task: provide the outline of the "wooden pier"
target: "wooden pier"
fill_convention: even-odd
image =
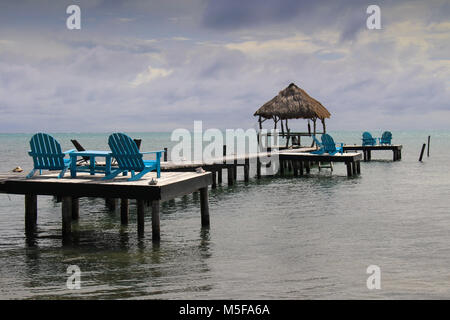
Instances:
[[[35,177],[27,180],[24,175],[13,174],[0,176],[0,193],[17,194],[25,194],[25,229],[27,235],[32,235],[36,229],[37,219],[37,195],[51,195],[61,199],[62,203],[62,229],[63,239],[71,236],[71,221],[79,218],[79,197],[94,197],[105,198],[110,206],[115,205],[116,199],[121,199],[121,224],[128,224],[128,205],[129,199],[135,199],[137,203],[137,224],[139,236],[144,236],[144,213],[146,204],[151,203],[152,211],[152,241],[160,241],[160,202],[169,200],[198,191],[200,195],[201,211],[201,224],[204,228],[209,226],[209,212],[208,187],[211,183],[211,173],[177,172],[165,172],[158,181],[156,185],[148,185],[152,178],[156,178],[156,172],[151,172],[139,181],[127,181],[127,177],[118,177],[113,180],[107,181],[101,180],[102,175],[93,176],[88,173],[80,173],[75,180],[67,176],[58,180],[57,173],[52,173]]]
[[[212,183],[212,188],[216,188],[217,184],[221,184],[223,181],[223,170],[226,170],[227,174],[227,181],[228,185],[233,185],[237,178],[237,171],[239,167],[243,168],[244,181],[249,183],[250,175],[250,164],[253,162],[256,167],[256,178],[261,178],[261,169],[263,165],[261,162],[261,158],[269,159],[272,157],[277,157],[281,151],[267,152],[254,153],[239,155],[225,155],[226,149],[224,147],[224,157],[213,159],[207,163],[203,162],[189,161],[177,163],[171,162],[161,162],[161,171],[177,172],[191,172],[200,167],[207,171],[211,172]],[[316,150],[316,148],[306,147],[301,148],[281,150],[285,153],[298,152],[303,152],[305,153]]]
[[[336,153],[335,155],[323,154],[316,154],[301,152],[280,152],[279,155],[281,173],[283,174],[285,168],[289,168],[293,170],[294,175],[303,175],[305,170],[308,174],[313,163],[331,162],[329,163],[338,162],[343,162],[346,164],[348,177],[359,175],[361,172],[360,162],[362,158],[362,153]]]
[[[362,157],[361,153],[350,152],[332,155],[324,154],[310,154],[315,148],[301,148],[241,155],[228,155],[206,162],[189,161],[178,163],[167,161],[161,163],[161,178],[157,179],[157,185],[148,184],[157,177],[155,172],[150,172],[138,181],[127,181],[128,177],[119,176],[112,180],[102,180],[103,174],[92,175],[87,172],[80,172],[76,178],[71,178],[68,174],[63,178],[57,179],[58,173],[53,172],[27,179],[24,174],[12,174],[0,175],[0,193],[17,194],[25,195],[25,229],[27,236],[34,236],[37,224],[37,195],[50,195],[56,197],[62,204],[62,231],[63,239],[71,238],[71,221],[79,219],[79,197],[91,197],[104,198],[107,206],[111,209],[115,209],[120,198],[120,208],[121,224],[128,224],[129,200],[134,199],[137,204],[137,227],[139,236],[144,236],[144,214],[146,205],[152,205],[152,241],[160,241],[160,202],[169,200],[199,191],[201,207],[201,226],[206,227],[210,225],[209,216],[208,186],[216,187],[223,182],[222,172],[226,169],[228,185],[233,185],[236,180],[238,167],[243,167],[244,181],[248,182],[250,178],[250,164],[256,165],[256,178],[262,178],[262,167],[270,167],[274,161],[279,160],[279,173],[283,174],[288,170],[292,170],[295,175],[303,175],[305,170],[308,174],[313,164],[327,162],[342,162],[346,164],[348,177],[360,174],[361,170],[360,163]],[[194,171],[200,167],[204,170],[200,173]],[[263,164],[263,157],[269,162]]]
[[[371,161],[371,155],[372,151],[385,150],[391,150],[393,153],[393,161],[397,161],[401,160],[402,154],[402,145],[377,145],[373,146],[351,145],[344,145],[343,148],[344,152],[349,151],[362,151],[363,153],[363,157],[364,161]]]

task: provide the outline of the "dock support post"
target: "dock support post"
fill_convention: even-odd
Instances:
[[[367,159],[367,150],[363,150],[363,159],[366,163]]]
[[[212,178],[212,189],[216,189],[217,188],[216,177],[216,172],[217,171],[213,170],[211,172],[212,176],[211,174]]]
[[[32,234],[36,229],[37,217],[37,195],[31,194],[26,194],[25,197],[25,232],[28,236],[28,234]]]
[[[168,154],[168,148],[166,147],[165,146],[164,151],[163,161],[166,162],[168,161],[168,157],[167,152]]]
[[[356,175],[357,174],[357,170],[356,163],[354,160],[352,163],[352,175]]]
[[[155,200],[153,201],[152,202],[152,241],[159,242],[160,240],[160,202],[159,200]]]
[[[68,237],[71,233],[71,229],[72,209],[72,198],[68,196],[63,196],[62,199],[62,204],[61,208],[62,214],[62,233],[63,237]]]
[[[300,176],[303,176],[304,174],[304,165],[303,161],[299,161],[299,172]]]
[[[237,181],[237,170],[238,166],[237,164],[238,162],[236,157],[238,156],[236,154],[235,156],[233,168],[233,175],[234,181]]]
[[[310,169],[311,165],[310,167],[310,161],[307,161],[305,162],[306,166],[306,173],[310,174],[308,173],[310,173]]]
[[[283,176],[285,172],[285,162],[284,160],[280,160],[280,175]]]
[[[360,161],[356,161],[356,173],[359,175],[361,172],[360,165]]]
[[[71,203],[72,209],[71,207],[72,213],[71,211],[72,220],[78,220],[79,218],[79,198],[77,197],[72,197],[72,205]]]
[[[138,236],[141,237],[144,235],[145,225],[145,221],[144,217],[145,211],[145,200],[138,200],[136,201],[137,207],[137,220]]]
[[[298,161],[296,160],[294,160],[292,164],[293,170],[293,174],[294,176],[298,176]]]
[[[261,177],[261,162],[258,154],[257,159],[257,169],[256,167],[257,171],[256,169],[257,173],[257,179],[260,179]]]
[[[371,150],[367,150],[367,157],[368,161],[371,161]]]
[[[107,208],[111,211],[115,211],[116,207],[117,199],[113,198],[106,198],[105,200],[105,204]]]
[[[427,157],[431,156],[430,155],[430,142],[431,136],[428,136],[427,152]]]
[[[122,225],[126,225],[128,224],[129,210],[129,200],[125,198],[122,198],[121,200],[120,209],[121,223]]]
[[[245,182],[249,182],[249,171],[250,163],[249,158],[245,158],[244,171],[244,180]]]
[[[231,186],[233,185],[234,172],[233,171],[233,166],[229,165],[228,164],[227,171],[227,177],[228,185]]]
[[[201,205],[201,223],[202,227],[210,227],[209,208],[208,191],[207,187],[200,189]]]
[[[224,168],[220,167],[217,172],[217,180],[218,184],[222,184],[222,173],[223,169]]]
[[[350,177],[352,176],[352,162],[346,162],[347,172],[347,176]]]

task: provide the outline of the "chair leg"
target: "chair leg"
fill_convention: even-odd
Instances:
[[[144,170],[139,173],[140,174],[135,175],[129,179],[127,180],[130,181],[136,181],[143,177],[143,176],[151,171],[151,169],[147,168],[144,169]]]
[[[62,169],[58,177],[59,178],[63,178],[65,174],[66,170],[67,172],[68,167],[64,167],[64,169]]]
[[[101,179],[104,180],[109,180],[114,178],[122,172],[123,171],[119,169],[117,170],[112,171],[110,175],[106,176],[103,178]]]
[[[37,169],[34,169],[30,171],[30,173],[25,177],[28,179],[32,177],[33,177],[36,172]]]

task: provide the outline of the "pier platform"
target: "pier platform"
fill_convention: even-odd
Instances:
[[[391,150],[393,153],[393,161],[397,161],[401,160],[402,153],[402,145],[377,145],[373,146],[351,145],[344,145],[343,148],[344,152],[351,151],[362,151],[363,153],[363,157],[364,161],[371,161],[371,157],[372,151],[387,150]]]
[[[344,162],[347,167],[347,176],[351,177],[352,176],[357,175],[361,173],[360,162],[362,158],[362,154],[353,152],[354,153],[338,153],[334,155],[324,154],[314,154],[303,152],[279,152],[280,166],[280,170],[282,175],[286,167],[286,163],[292,169],[295,175],[303,175],[304,169],[309,174],[311,163],[318,162],[316,163],[327,162],[333,163],[336,162]]]
[[[28,236],[35,231],[37,220],[37,195],[50,195],[62,199],[62,233],[64,238],[71,235],[71,222],[79,217],[79,197],[98,197],[112,200],[121,199],[120,211],[122,224],[128,224],[128,205],[129,199],[135,199],[137,203],[137,221],[138,233],[141,237],[144,233],[144,213],[146,204],[152,204],[152,238],[155,242],[160,240],[160,202],[169,200],[198,191],[200,192],[201,214],[201,223],[204,228],[209,226],[209,214],[208,187],[211,183],[211,173],[179,172],[164,172],[158,180],[156,185],[148,185],[152,178],[156,179],[156,172],[151,172],[138,181],[127,181],[128,177],[119,176],[112,180],[101,180],[103,175],[91,175],[87,173],[81,173],[73,180],[68,174],[65,178],[57,179],[58,173],[50,173],[26,179],[24,174],[12,174],[0,175],[0,193],[15,194],[25,194],[25,230]]]

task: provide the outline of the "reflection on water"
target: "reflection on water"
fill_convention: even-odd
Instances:
[[[269,177],[229,187],[223,185],[210,192],[211,229],[201,229],[199,195],[195,194],[161,203],[161,244],[151,242],[151,208],[145,213],[146,231],[144,238],[137,237],[136,204],[131,200],[129,226],[121,226],[119,210],[109,212],[103,199],[80,198],[80,220],[74,223],[72,240],[63,246],[61,236],[61,204],[52,197],[38,197],[38,225],[35,237],[25,238],[24,231],[22,196],[0,195],[0,298],[60,299],[77,298],[194,298],[281,298],[449,298],[450,232],[449,201],[450,173],[447,166],[450,147],[450,133],[432,134],[433,147],[431,157],[419,164],[417,160],[422,136],[426,137],[428,133],[396,133],[396,137],[404,144],[403,160],[393,164],[390,152],[373,153],[373,157],[381,160],[361,164],[361,176],[347,179],[345,166],[337,163],[332,174],[328,168],[318,173],[315,168],[305,177]],[[0,135],[0,154],[5,155],[0,167],[4,171],[17,162],[24,168],[29,160],[22,152],[19,141],[26,140],[22,135],[6,138]],[[372,264],[380,266],[382,274],[382,291],[369,291],[366,286],[366,267]],[[66,288],[67,268],[72,264],[81,268],[81,290],[70,290]],[[164,146],[163,138],[142,133],[144,146]],[[352,133],[335,133],[337,141],[351,141],[360,137]],[[82,138],[86,146],[103,143],[104,136]],[[70,136],[61,135],[60,141]]]

